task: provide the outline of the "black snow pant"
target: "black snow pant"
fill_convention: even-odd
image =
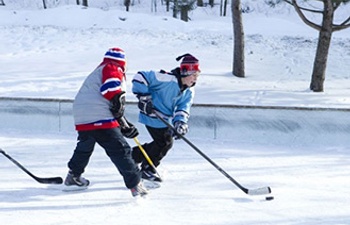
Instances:
[[[142,146],[155,166],[156,167],[159,165],[161,160],[173,146],[173,139],[171,133],[170,133],[168,128],[155,128],[147,126],[146,127],[153,140],[152,142],[143,144]],[[136,147],[133,147],[132,156],[136,163],[142,163],[142,167],[144,168],[144,166],[149,165],[147,161],[144,157],[138,146],[134,146]]]
[[[109,129],[102,129],[87,131],[78,131],[78,141],[72,157],[68,163],[69,168],[75,176],[80,176],[84,171],[94,150],[95,143],[98,143],[104,150],[118,170],[123,177],[126,187],[130,189],[136,186],[140,181],[141,177],[141,173],[137,165],[134,161],[131,156],[131,149],[128,143],[123,136],[119,128],[113,128]]]

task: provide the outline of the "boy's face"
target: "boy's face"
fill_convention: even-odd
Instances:
[[[187,86],[190,87],[194,86],[195,82],[196,84],[197,79],[199,76],[199,72],[196,72],[188,76],[180,78],[182,79],[182,84]]]

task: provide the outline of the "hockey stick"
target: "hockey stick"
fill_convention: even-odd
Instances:
[[[40,183],[45,184],[61,184],[63,183],[63,179],[60,177],[59,177],[41,178],[34,175],[18,162],[9,155],[3,150],[0,147],[0,153],[1,153],[11,161],[17,166],[30,176],[35,180]]]
[[[143,147],[142,146],[136,136],[134,139],[134,140],[137,145],[146,159],[149,164],[153,169],[159,177],[160,179],[161,177],[156,168],[154,164]]]
[[[170,124],[163,118],[161,116],[157,111],[153,111],[157,117],[159,119],[171,129],[175,132],[175,134],[181,138],[182,139],[211,164],[220,172],[233,183],[240,189],[247,194],[252,195],[262,195],[271,193],[271,188],[269,187],[264,187],[253,189],[249,189],[244,187],[233,178],[219,166],[207,156],[183,135],[177,132],[171,124]]]
[[[161,178],[161,177],[158,172],[154,164],[143,147],[142,146],[137,138],[138,137],[135,137],[133,138],[135,142],[139,148],[142,153],[149,164],[160,178]],[[125,118],[121,116],[120,121],[121,122],[123,126],[128,127],[129,127],[129,126]]]

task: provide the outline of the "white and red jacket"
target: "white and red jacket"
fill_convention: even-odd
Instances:
[[[79,91],[75,97],[73,105],[73,112],[75,127],[77,131],[85,131],[99,129],[107,129],[120,126],[113,116],[110,110],[111,100],[115,95],[125,91],[125,79],[124,68],[118,64],[115,60],[105,58],[101,64],[86,78]]]

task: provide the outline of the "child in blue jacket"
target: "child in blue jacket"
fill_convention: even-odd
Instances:
[[[145,126],[154,141],[142,145],[156,168],[160,163],[161,159],[166,155],[173,145],[173,138],[178,139],[176,135],[168,129],[167,125],[162,122],[154,113],[155,110],[165,119],[172,123],[177,132],[184,135],[188,132],[188,126],[187,124],[194,95],[194,87],[200,72],[198,59],[190,54],[185,54],[176,58],[177,61],[182,60],[179,67],[175,68],[170,73],[163,70],[157,71],[139,71],[134,77],[132,81],[132,91],[137,97],[139,101],[138,106],[140,110],[139,118],[139,122],[145,125]],[[159,182],[163,181],[149,164],[148,164],[138,146],[133,148],[132,155],[136,163],[141,163],[142,178],[148,180]]]

